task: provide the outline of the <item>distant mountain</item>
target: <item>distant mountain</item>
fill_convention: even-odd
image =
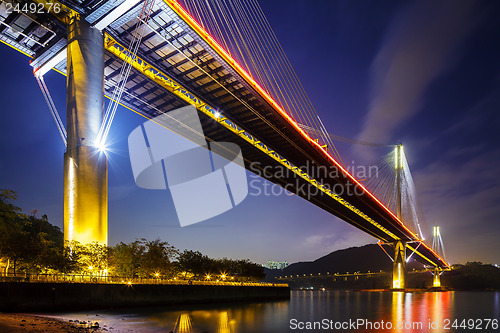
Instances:
[[[388,272],[392,271],[392,261],[377,244],[370,244],[360,247],[353,247],[335,251],[311,262],[300,262],[289,265],[285,270],[272,270],[266,269],[266,280],[274,279],[274,277],[296,275],[310,274],[317,275],[318,273],[325,274],[345,273],[361,272],[377,272],[381,270]],[[408,264],[409,269],[417,268],[421,269],[422,265],[412,260]],[[387,247],[386,249],[392,256],[391,248]]]

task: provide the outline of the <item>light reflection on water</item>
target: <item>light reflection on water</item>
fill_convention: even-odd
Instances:
[[[475,331],[470,329],[454,329],[451,325],[455,319],[495,319],[499,320],[500,292],[440,292],[430,293],[322,291],[293,291],[289,301],[262,303],[188,307],[180,308],[145,308],[126,312],[100,312],[98,317],[93,313],[75,313],[58,316],[66,319],[97,320],[112,332],[151,332],[206,333],[303,332],[325,332],[329,331],[342,332],[430,332],[434,333],[451,332],[464,332]],[[333,329],[299,329],[292,330],[289,325],[294,318],[298,322],[321,322],[326,319]],[[372,324],[361,325],[355,329],[335,329],[334,323],[354,321],[364,319]],[[484,322],[481,332],[499,332],[500,330],[485,329]],[[448,330],[443,326],[449,318],[451,321]],[[407,325],[398,327],[398,322]],[[383,321],[385,326],[380,326]]]

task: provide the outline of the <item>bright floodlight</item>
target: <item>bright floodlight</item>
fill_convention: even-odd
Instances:
[[[100,142],[95,145],[95,147],[100,151],[98,152],[105,153],[106,153],[107,149],[106,145],[104,143]]]

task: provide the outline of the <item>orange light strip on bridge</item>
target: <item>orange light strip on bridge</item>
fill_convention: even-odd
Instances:
[[[374,199],[385,209],[416,239],[419,238],[410,230],[384,205],[362,185],[346,170],[318,143],[307,134],[289,115],[279,104],[274,101],[274,100],[228,53],[204,28],[200,26],[198,22],[175,0],[163,0],[183,19],[211,46],[241,75],[277,110],[301,135],[318,148],[339,168],[350,178]]]
[[[212,47],[245,79],[263,96],[265,100],[271,104],[299,133],[311,143],[323,152],[326,157],[330,160],[347,176],[358,186],[359,186],[386,211],[416,240],[420,240],[424,247],[435,254],[444,264],[448,266],[441,258],[409,229],[404,224],[399,218],[382,203],[369,191],[362,185],[346,170],[317,142],[312,139],[289,115],[241,66],[186,10],[175,0],[164,0],[172,9]]]

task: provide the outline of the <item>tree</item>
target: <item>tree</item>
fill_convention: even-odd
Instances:
[[[197,251],[188,250],[184,250],[178,257],[178,265],[181,271],[189,272],[189,273],[193,274],[195,278],[199,278],[199,277],[211,272],[211,259]]]
[[[103,275],[107,272],[108,264],[108,247],[97,242],[93,242],[81,246],[77,249],[71,249],[78,253],[74,253],[79,256],[78,261],[82,264],[81,271],[87,274],[96,275]]]
[[[39,245],[30,234],[22,229],[20,225],[15,226],[2,231],[2,240],[0,250],[1,255],[8,259],[8,262],[12,264],[14,275],[16,274],[20,264],[25,264],[25,268],[30,268],[29,264],[34,262],[36,257],[39,252]]]
[[[264,267],[258,264],[252,262],[248,259],[244,259],[246,260],[238,260],[238,272],[241,277],[245,277],[247,280],[251,280],[258,281],[264,279],[265,277]]]
[[[0,225],[4,225],[6,223],[11,223],[18,217],[21,212],[21,209],[11,203],[17,199],[17,195],[15,191],[3,189],[0,192]]]
[[[16,200],[17,196],[15,192],[10,190],[2,189],[0,193],[0,257],[4,257],[7,263],[5,271],[5,274],[7,274],[11,264],[11,259],[18,257],[13,252],[8,242],[16,239],[12,233],[13,229],[17,229],[16,231],[20,231],[16,226],[16,222],[21,212],[20,208],[12,204],[12,201]]]
[[[121,242],[110,249],[109,262],[110,270],[116,275],[124,277],[136,277],[139,269],[141,258],[145,250],[144,246],[137,240],[127,244]]]
[[[47,216],[43,214],[42,218],[37,218],[34,213],[30,217],[23,214],[20,208],[12,204],[12,201],[16,200],[17,196],[14,191],[6,190],[0,190],[0,257],[5,258],[7,262],[6,269],[6,274],[12,265],[15,275],[19,268],[31,272],[47,271],[49,269],[58,269],[63,260],[63,235],[59,228],[51,225],[48,221]]]
[[[162,276],[168,276],[172,273],[173,266],[171,262],[178,254],[178,250],[167,242],[157,239],[153,241],[148,241],[145,239],[141,239],[140,243],[144,246],[145,250],[142,254],[140,262],[139,273],[141,277],[152,277],[158,274]]]
[[[33,262],[39,252],[39,245],[33,235],[30,231],[31,223],[26,215],[22,214],[21,209],[13,205],[12,201],[16,200],[17,196],[15,192],[10,190],[0,190],[0,256],[7,259],[6,274],[12,264],[15,276],[17,271],[19,264],[23,263],[27,264]]]

